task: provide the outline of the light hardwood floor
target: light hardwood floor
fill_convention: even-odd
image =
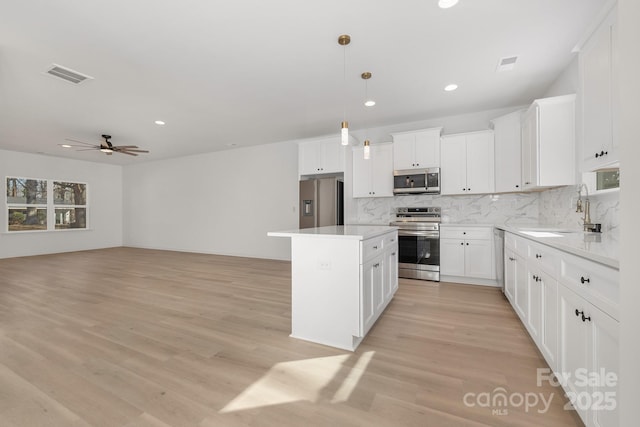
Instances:
[[[357,351],[352,353],[290,338],[290,263],[266,260],[123,248],[0,260],[0,426],[582,426],[574,412],[564,410],[561,389],[536,385],[536,369],[547,366],[499,289],[400,279],[400,290]],[[507,414],[492,414],[492,407],[468,406],[476,396],[494,396],[501,386],[516,404],[505,407]],[[548,413],[540,414],[542,402],[528,411],[518,406],[518,394],[555,395]]]

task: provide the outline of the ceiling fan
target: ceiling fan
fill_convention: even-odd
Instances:
[[[78,145],[60,144],[66,148],[75,147],[80,147],[81,149],[75,151],[82,151],[99,150],[108,155],[112,155],[114,152],[121,153],[133,156],[137,156],[137,153],[149,153],[149,150],[140,150],[138,146],[132,145],[127,145],[115,146],[110,141],[112,135],[103,134],[102,137],[105,140],[98,145],[72,139],[65,139],[68,141],[78,143],[84,145]]]

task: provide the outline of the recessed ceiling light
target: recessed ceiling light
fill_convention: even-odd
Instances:
[[[70,148],[73,146],[66,144],[61,144],[61,147],[66,148]]]
[[[448,84],[444,89],[444,90],[449,92],[450,91],[455,91],[458,87],[458,85],[456,84]]]
[[[368,107],[371,107],[376,105],[376,102],[372,100],[369,100],[365,102],[364,105]]]
[[[458,0],[439,0],[438,2],[438,6],[441,8],[445,9],[450,8],[454,6],[458,3]]]
[[[161,120],[156,120],[154,123],[161,126],[166,124],[165,123],[165,122]]]

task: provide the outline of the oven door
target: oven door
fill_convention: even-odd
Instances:
[[[431,280],[439,280],[440,260],[440,235],[439,231],[407,230],[400,229],[398,232],[399,248],[399,276],[403,277],[424,279]]]

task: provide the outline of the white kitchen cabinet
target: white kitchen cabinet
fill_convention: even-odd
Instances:
[[[522,125],[522,181],[523,189],[528,190],[542,188],[575,184],[575,95],[560,96],[536,100],[524,115]]]
[[[522,322],[526,324],[529,308],[529,285],[526,266],[526,258],[518,253],[514,253],[515,263],[515,304],[512,305],[519,316]]]
[[[361,290],[362,294],[360,299],[361,303],[361,323],[362,327],[361,334],[363,337],[367,333],[377,318],[375,313],[378,313],[383,302],[383,293],[384,273],[383,263],[384,255],[383,253],[363,264],[363,278]]]
[[[558,378],[566,379],[562,385],[569,398],[576,402],[575,409],[587,426],[618,426],[618,413],[615,407],[616,398],[619,350],[618,335],[619,271],[615,269],[509,233],[505,233],[505,295],[515,294],[512,305],[549,365]],[[517,271],[525,264],[527,273],[519,277]]]
[[[581,49],[579,54],[582,97],[582,172],[591,171],[619,161],[618,137],[616,126],[617,121],[615,79],[615,54],[617,30],[616,13],[615,7],[606,18],[598,27]]]
[[[344,172],[345,152],[348,147],[342,146],[339,135],[335,137],[327,138],[303,142],[299,144],[298,149],[299,175],[314,175]]]
[[[492,130],[460,134],[448,135],[441,137],[441,194],[482,194],[491,193],[495,191],[494,174],[494,135]]]
[[[558,371],[567,379],[565,390],[575,396],[575,409],[587,426],[618,426],[618,412],[615,405],[617,398],[617,376],[619,372],[619,323],[614,319],[565,286],[559,286],[559,333],[560,353]],[[591,378],[596,374],[599,381],[591,384],[586,380],[590,374]]]
[[[364,159],[364,147],[355,147],[353,150],[353,198],[374,197],[393,197],[393,154],[392,144],[388,143],[371,145],[370,159]]]
[[[455,226],[445,226],[441,226],[440,253],[440,272],[442,276],[450,276],[460,278],[495,280],[493,234],[491,227]]]
[[[491,121],[493,125],[495,150],[494,151],[495,157],[494,161],[495,167],[495,193],[515,192],[522,191],[521,139],[521,123],[524,110],[520,110],[509,114],[496,118]]]
[[[442,128],[434,128],[417,131],[405,132],[392,134],[393,140],[393,164],[394,170],[400,170],[421,169],[435,167],[440,167],[440,136]]]
[[[272,237],[291,237],[291,337],[344,349],[354,351],[390,302],[397,289],[398,234],[395,228],[383,226],[335,226],[267,233]]]
[[[504,288],[505,295],[512,305],[515,305],[516,279],[516,269],[519,267],[516,263],[515,250],[505,246],[504,253],[504,267],[505,271],[504,274],[505,290]]]

